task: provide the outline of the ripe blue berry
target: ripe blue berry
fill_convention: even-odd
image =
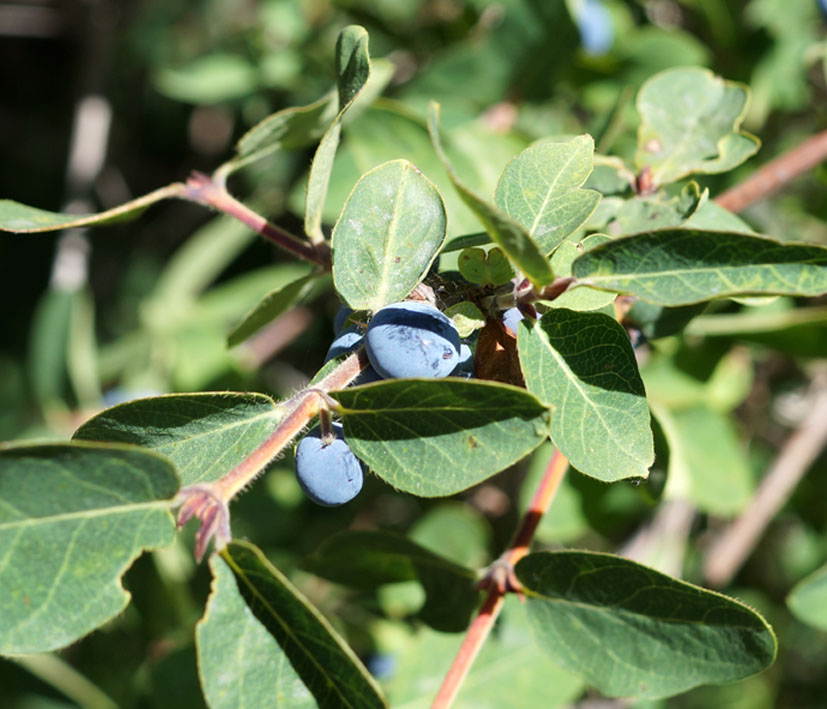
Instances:
[[[474,354],[470,347],[466,344],[462,342],[460,351],[459,360],[454,370],[452,371],[451,376],[464,378],[468,379],[474,377]]]
[[[582,46],[586,53],[592,55],[601,55],[608,52],[614,42],[614,31],[610,12],[601,0],[585,0],[576,14],[576,20],[581,37]]]
[[[321,439],[321,433],[318,427],[309,432],[297,445],[295,457],[295,471],[298,482],[304,493],[314,502],[323,506],[337,506],[349,502],[360,492],[363,482],[363,472],[361,463],[352,452],[343,437],[341,423],[332,423],[332,428],[335,438],[325,446]]]
[[[362,342],[363,338],[363,332],[358,326],[352,326],[347,328],[339,334],[330,346],[325,357],[325,362],[344,354],[348,354],[358,348]]]
[[[374,369],[384,378],[423,377],[437,378],[448,376],[458,364],[460,357],[460,340],[458,331],[450,319],[431,305],[416,301],[406,301],[386,306],[379,310],[370,321],[365,336],[367,354]]]
[[[338,335],[346,323],[348,318],[355,312],[350,308],[342,304],[339,307],[334,317],[334,334]]]
[[[512,307],[502,313],[502,321],[506,328],[511,331],[512,334],[516,335],[519,322],[525,318],[524,314],[516,307]]]

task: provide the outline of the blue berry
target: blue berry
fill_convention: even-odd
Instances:
[[[601,0],[586,0],[580,4],[580,8],[576,14],[576,20],[583,48],[588,55],[601,55],[606,53],[612,46],[614,39],[614,31],[610,13]]]
[[[345,325],[348,318],[355,312],[347,306],[342,304],[339,307],[334,317],[334,321],[333,325],[334,329],[334,334],[339,334],[339,333]]]
[[[417,301],[406,301],[386,306],[379,310],[370,321],[365,336],[367,354],[374,369],[384,378],[424,377],[433,378],[446,377],[454,370],[460,360],[460,340],[458,331],[451,320],[431,305]]]
[[[454,370],[452,371],[451,376],[465,378],[472,378],[474,375],[474,354],[470,347],[466,344],[462,342],[459,357],[459,361]]]
[[[363,331],[357,326],[352,326],[347,328],[339,334],[330,346],[325,357],[325,362],[344,354],[348,354],[358,348],[362,342],[363,338]]]
[[[318,427],[309,432],[297,445],[295,457],[295,471],[298,482],[304,493],[314,502],[323,506],[338,506],[349,502],[360,492],[363,482],[363,472],[361,463],[344,440],[341,423],[333,423],[331,428],[336,437],[325,446],[321,439],[321,433]]]
[[[524,319],[524,314],[516,307],[512,307],[502,313],[502,320],[505,327],[515,335],[517,334],[517,328],[520,321]]]

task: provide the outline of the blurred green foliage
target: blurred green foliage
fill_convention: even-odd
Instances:
[[[490,196],[507,161],[536,138],[591,133],[599,152],[633,160],[638,122],[633,96],[648,77],[671,66],[697,65],[750,87],[752,97],[743,127],[763,141],[758,155],[732,172],[697,180],[714,195],[753,172],[760,164],[827,126],[827,31],[814,0],[607,0],[615,38],[606,54],[587,54],[580,45],[573,2],[458,0],[148,0],[136,4],[48,5],[55,25],[9,33],[0,42],[1,78],[0,195],[55,210],[70,196],[64,177],[75,101],[90,90],[110,101],[113,118],[105,166],[85,197],[102,209],[230,158],[233,141],[272,111],[313,102],[330,90],[335,37],[345,24],[360,23],[369,31],[372,56],[390,58],[396,70],[382,98],[346,122],[323,216],[331,224],[359,175],[387,159],[408,157],[435,181],[449,204],[449,237],[480,230],[469,211],[459,203],[429,143],[424,119],[428,101],[438,100],[453,163],[471,188]],[[55,238],[0,238],[0,279],[5,317],[0,349],[0,432],[4,438],[65,438],[96,409],[142,393],[231,389],[289,395],[321,366],[337,304],[329,293],[317,293],[281,322],[282,339],[263,337],[228,351],[225,336],[266,293],[294,276],[295,264],[235,223],[177,203],[163,203],[137,221],[89,233],[88,281],[67,290],[54,275]],[[742,505],[785,436],[802,418],[800,399],[827,350],[827,316],[822,307],[797,316],[794,298],[764,303],[717,302],[679,337],[654,312],[638,313],[641,327],[653,340],[642,372],[672,451],[661,446],[651,480],[637,489],[571,475],[537,536],[544,545],[616,549],[650,515],[660,493],[655,482],[669,470],[668,497],[688,468],[708,473],[717,461],[674,449],[674,440],[698,441],[733,460],[739,474],[737,490],[709,495],[712,480],[692,498],[705,511],[692,530],[684,577],[699,582],[699,543]],[[252,537],[320,609],[338,616],[339,628],[362,658],[392,656],[401,675],[389,678],[392,697],[413,698],[406,676],[412,663],[438,640],[412,620],[422,600],[403,586],[378,592],[347,592],[301,570],[301,561],[333,533],[354,523],[408,533],[427,548],[449,537],[449,553],[463,563],[483,565],[506,544],[517,517],[520,482],[536,476],[549,452],[542,447],[531,462],[461,496],[466,505],[401,496],[371,476],[358,506],[323,511],[304,500],[285,460],[277,463],[258,487],[233,505],[234,532]],[[827,560],[827,462],[823,454],[729,590],[765,613],[779,634],[781,655],[772,669],[735,687],[704,688],[656,704],[665,707],[817,707],[827,705],[827,635],[805,623],[818,614],[803,607],[812,589],[799,587],[788,610],[785,595]],[[191,529],[179,543],[139,560],[125,578],[134,600],[122,616],[59,655],[124,707],[200,706],[192,632],[208,594],[209,570],[190,561]],[[272,220],[300,230],[310,149],[275,153],[232,176],[232,189]],[[753,229],[780,238],[827,243],[827,172],[821,168],[792,182],[781,195],[752,206],[741,216]],[[3,704],[11,709],[71,706],[56,688],[60,674],[38,676],[5,659],[0,667]],[[559,702],[569,701],[578,687],[562,686]]]

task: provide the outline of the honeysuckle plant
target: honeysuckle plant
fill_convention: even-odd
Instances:
[[[703,513],[731,516],[746,507],[754,484],[728,413],[745,398],[738,352],[722,357],[708,382],[683,382],[668,358],[676,332],[710,332],[720,303],[771,296],[802,299],[827,293],[827,248],[758,234],[693,179],[734,169],[757,152],[760,141],[740,128],[749,101],[746,87],[691,66],[653,75],[636,94],[640,121],[633,159],[596,154],[591,135],[551,136],[530,143],[507,163],[491,193],[469,183],[435,102],[422,115],[386,114],[387,122],[406,121],[433,150],[428,172],[401,153],[361,173],[332,225],[324,212],[344,123],[358,124],[390,78],[388,61],[370,59],[365,29],[349,25],[336,42],[336,89],[310,105],[285,109],[264,119],[238,141],[234,155],[211,174],[198,173],[101,214],[56,214],[8,200],[0,201],[0,229],[24,234],[96,226],[137,216],[153,203],[174,198],[203,205],[237,220],[294,257],[271,291],[227,333],[227,347],[243,344],[288,311],[332,290],[361,324],[387,304],[411,298],[428,301],[447,313],[474,348],[475,377],[383,380],[350,386],[370,363],[363,348],[327,362],[305,388],[280,401],[260,392],[220,391],[166,394],[126,401],[91,415],[66,442],[11,442],[0,448],[0,653],[12,657],[61,649],[109,622],[130,602],[121,577],[140,554],[174,545],[177,535],[196,526],[193,555],[209,565],[213,587],[195,633],[201,685],[208,706],[364,707],[474,704],[476,696],[501,697],[506,690],[487,669],[509,657],[520,664],[520,691],[547,707],[566,703],[590,688],[611,697],[663,698],[703,685],[740,681],[771,666],[777,651],[775,634],[763,616],[745,603],[658,569],[658,559],[538,543],[545,525],[555,524],[553,500],[575,478],[645,494],[653,506],[684,502]],[[368,472],[399,496],[442,498],[460,495],[525,461],[531,463],[512,540],[488,560],[441,552],[439,544],[378,528],[343,528],[323,541],[304,562],[305,572],[364,594],[405,583],[418,587],[422,603],[407,614],[420,630],[389,681],[379,684],[345,638],[352,618],[328,618],[255,542],[234,535],[233,502],[243,490],[260,495],[260,477],[322,413],[340,419],[347,443]],[[230,194],[229,176],[275,153],[317,144],[307,179],[303,234],[295,235]],[[823,571],[795,593],[795,603],[806,614],[823,582]],[[502,325],[502,311],[517,307],[524,316],[513,332]],[[448,230],[476,218],[474,230]],[[381,122],[386,105],[368,117]],[[496,636],[488,635],[504,608]]]

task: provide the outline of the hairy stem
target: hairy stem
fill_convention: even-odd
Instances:
[[[326,270],[330,270],[331,266],[329,250],[325,244],[315,245],[303,240],[272,224],[263,217],[230,195],[223,184],[202,173],[194,173],[186,182],[186,189],[181,196],[185,199],[209,206],[237,219],[279,247]]]
[[[745,180],[719,195],[713,200],[719,205],[733,212],[739,212],[756,202],[760,201],[783,187],[792,180],[827,159],[827,129],[813,136],[794,148],[773,159]]]
[[[214,540],[215,551],[220,551],[231,539],[229,516],[229,502],[258,476],[277,455],[283,451],[318,413],[322,407],[329,405],[327,392],[345,388],[369,363],[363,347],[346,358],[328,375],[314,386],[301,392],[284,404],[288,412],[271,434],[257,448],[229,473],[214,483],[197,484],[181,490],[174,504],[179,505],[177,521],[179,527],[183,526],[194,517],[201,521],[201,526],[196,535],[195,554],[197,560],[201,560],[210,541]]]
[[[487,585],[488,591],[480,610],[468,629],[462,644],[432,705],[433,709],[444,709],[450,707],[482,646],[487,638],[502,608],[506,592],[518,590],[513,574],[513,566],[528,553],[530,545],[540,521],[552,502],[568,467],[568,460],[556,449],[529,506],[525,513],[509,547],[492,569]]]

